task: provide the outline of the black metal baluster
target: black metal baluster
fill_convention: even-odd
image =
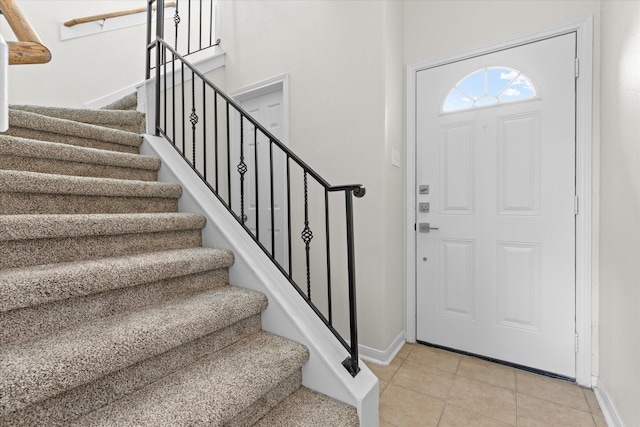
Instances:
[[[184,62],[181,62],[181,90],[182,112],[181,118],[182,140],[182,156],[186,158],[186,129],[184,121],[186,116],[185,95],[185,91]]]
[[[176,93],[175,70],[175,54],[173,54],[172,71],[172,142],[175,147],[176,143],[176,108],[177,110],[176,103],[176,96],[175,91]]]
[[[187,39],[187,54],[191,53],[191,4],[191,0],[188,0],[188,10]]]
[[[307,286],[307,296],[310,301],[311,299],[311,285],[310,262],[310,243],[313,237],[312,231],[309,227],[308,204],[308,191],[307,172],[305,169],[304,174],[304,213],[305,217],[304,224],[305,226],[301,234],[302,239],[305,244],[306,264]]]
[[[198,43],[199,41],[198,49],[202,51],[202,36],[203,20],[202,22],[203,17],[203,13],[202,4],[203,0],[200,0],[199,5],[199,16],[200,20],[199,25],[199,38]]]
[[[229,208],[232,209],[232,202],[231,181],[231,165],[230,142],[230,119],[229,114],[230,112],[229,107],[229,103],[230,102],[226,101],[226,128],[227,150],[227,181],[229,204]]]
[[[213,1],[210,1],[210,6],[209,27],[209,46],[213,46],[213,32],[215,24],[214,21],[214,15],[213,10],[214,12],[214,6]]]
[[[214,91],[214,108],[213,106],[214,112],[214,148],[215,170],[215,188],[217,193],[219,186],[219,163],[218,159],[219,155],[218,146],[218,112],[217,103],[218,95],[216,91]]]
[[[179,13],[179,0],[176,0],[175,12],[173,18],[175,29],[174,44],[174,48],[177,52],[178,48],[178,41],[179,25],[181,21],[181,19]]]
[[[196,163],[196,125],[198,122],[198,115],[196,114],[195,103],[195,74],[192,70],[192,110],[189,119],[192,125],[192,164],[194,168],[197,168]]]
[[[273,152],[273,140],[269,137],[269,151],[270,165],[269,169],[270,173],[270,201],[271,213],[270,217],[271,233],[271,253],[273,258],[276,259],[275,246],[275,221],[274,192],[274,175]]]
[[[287,193],[287,229],[288,251],[288,277],[292,279],[292,244],[291,229],[292,231],[291,222],[291,193],[290,164],[290,157],[288,153],[286,153],[286,171]]]
[[[259,169],[258,160],[258,138],[257,134],[258,128],[254,124],[254,183],[255,187],[254,191],[255,203],[255,215],[256,239],[260,242],[259,233],[259,220],[260,216],[259,211],[259,194],[258,173]]]
[[[326,253],[327,275],[327,293],[328,315],[329,324],[332,325],[332,287],[331,266],[330,243],[330,232],[329,209],[329,193],[327,188],[325,188],[325,220],[326,228],[325,226],[326,234]]]
[[[206,151],[207,143],[207,136],[206,127],[207,123],[206,106],[206,83],[203,79],[202,84],[203,108],[202,116],[204,117],[203,124],[203,140],[202,144],[203,148],[203,176],[205,181],[207,181],[207,155]]]
[[[164,109],[163,113],[164,119],[163,128],[166,134],[167,126],[168,126],[167,117],[167,61],[165,61],[164,66],[164,92],[163,96],[164,100]],[[166,49],[163,44],[162,46],[166,51]]]
[[[240,174],[240,216],[242,224],[245,224],[246,218],[244,211],[244,176],[248,169],[244,161],[244,116],[240,112],[240,161],[238,165],[237,169]]]

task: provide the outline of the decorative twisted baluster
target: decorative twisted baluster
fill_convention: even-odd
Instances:
[[[308,208],[308,186],[307,171],[304,171],[304,198],[305,220],[304,222],[305,226],[301,234],[301,238],[305,244],[306,260],[307,286],[307,296],[311,301],[311,286],[310,263],[310,243],[313,237],[313,233],[309,227]]]
[[[244,116],[240,115],[240,162],[237,167],[238,172],[240,173],[240,201],[241,221],[244,225],[246,218],[244,211],[244,176],[248,170],[247,166],[244,162],[244,122],[243,117]]]
[[[196,113],[196,109],[195,107],[196,103],[195,98],[195,74],[192,70],[192,109],[190,114],[189,119],[192,125],[192,163],[195,168],[196,164],[196,125],[198,122],[199,117]]]

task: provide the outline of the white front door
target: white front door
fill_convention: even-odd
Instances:
[[[575,33],[564,35],[421,71],[417,75],[416,218],[417,340],[574,378],[575,372]]]
[[[270,147],[270,140],[260,132],[254,133],[254,126],[245,120],[242,127],[244,132],[242,153],[247,169],[242,186],[238,174],[233,173],[232,188],[234,201],[233,210],[239,215],[241,211],[240,200],[241,191],[246,225],[269,252],[274,251],[274,257],[284,269],[288,268],[288,254],[286,220],[286,187],[285,183],[286,169],[286,158],[276,146]],[[240,103],[242,108],[279,140],[283,140],[283,91],[279,89],[251,97],[244,96]],[[235,114],[232,120],[235,126],[231,156],[235,165],[240,162],[240,134],[239,115]],[[272,201],[273,203],[273,228],[272,225]],[[258,177],[256,189],[256,170]],[[271,179],[273,177],[273,193]],[[274,238],[272,246],[272,234]]]

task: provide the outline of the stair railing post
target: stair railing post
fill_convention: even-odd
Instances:
[[[360,370],[358,364],[359,357],[358,350],[357,327],[356,281],[355,268],[354,228],[353,223],[353,188],[345,189],[347,241],[347,256],[348,278],[349,311],[350,325],[350,357],[344,360],[343,364],[354,378]]]
[[[163,39],[164,31],[164,0],[157,0],[156,17],[156,66],[155,89],[155,120],[154,133],[157,137],[159,135],[160,121],[160,104],[161,82],[161,62],[162,56],[161,47],[162,45],[160,41]]]

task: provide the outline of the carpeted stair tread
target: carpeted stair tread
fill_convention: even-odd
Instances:
[[[356,427],[360,425],[356,409],[349,405],[319,393],[315,392],[304,387],[300,388],[290,395],[274,408],[254,426],[259,427],[287,426],[292,427]]]
[[[155,383],[112,404],[78,419],[71,425],[87,427],[96,426],[222,426],[237,416],[284,380],[292,376],[308,358],[308,351],[304,346],[271,334],[260,332],[169,375]]]
[[[123,153],[98,149],[30,139],[5,135],[0,135],[0,169],[27,170],[37,172],[72,175],[110,177],[115,178],[136,179],[136,176],[146,177],[146,180],[155,180],[157,172],[161,165],[160,160],[152,157],[129,153]],[[109,168],[108,173],[101,171],[98,167]]]
[[[116,151],[124,151],[137,152],[142,142],[142,136],[137,133],[69,120],[9,108],[9,129],[6,134],[16,136],[75,145],[91,145],[92,141],[96,141],[102,149],[113,146]]]
[[[166,231],[201,229],[205,226],[206,218],[197,214],[176,212],[178,213],[140,213],[118,214],[33,214],[0,216],[0,241],[48,239],[90,236],[106,236],[128,234],[137,234],[156,233]]]
[[[119,110],[123,111],[130,110],[135,110],[137,107],[138,98],[137,100],[137,92],[133,92],[101,108],[107,110]]]
[[[144,133],[145,114],[143,113],[127,109],[83,109],[29,105],[9,105],[10,109],[28,112],[56,118],[118,129],[123,128],[131,129],[130,132],[139,133]],[[127,101],[127,107],[131,105],[131,101]],[[137,97],[135,101],[137,104]]]
[[[225,286],[190,296],[173,300],[135,312],[124,313],[82,324],[33,341],[3,347],[0,351],[0,371],[4,373],[0,378],[0,416],[100,378],[104,376],[205,336],[264,310],[268,301],[263,294],[229,286]],[[230,376],[236,376],[237,372],[230,372]],[[237,359],[243,355],[236,354]]]
[[[120,197],[179,198],[183,191],[179,185],[156,182],[125,180],[106,178],[83,177],[38,173],[39,172],[0,170],[0,188],[3,193],[29,193],[97,196]]]
[[[73,420],[110,404],[165,377],[170,373],[183,368],[228,346],[260,331],[261,327],[260,314],[255,314],[218,331],[121,370],[112,373],[90,383],[75,388],[11,413],[4,417],[0,417],[0,426],[31,426],[68,427]]]
[[[228,268],[234,263],[233,254],[226,250],[199,247],[195,248],[142,254],[85,261],[43,265],[0,270],[0,312],[52,302],[131,286],[223,268]]]

